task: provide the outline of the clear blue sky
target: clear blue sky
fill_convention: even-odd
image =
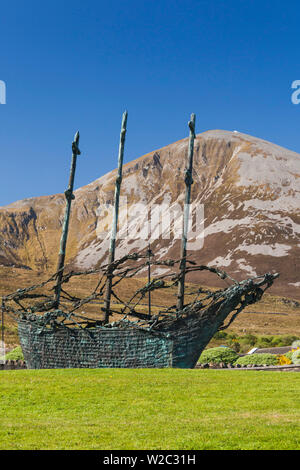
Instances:
[[[122,111],[129,109],[125,160],[129,161],[188,135],[187,122],[192,111],[197,115],[197,132],[213,129],[239,130],[300,152],[300,107],[291,103],[291,83],[300,77],[299,43],[300,5],[298,1],[216,0],[125,0],[106,1],[98,0],[12,0],[1,3],[0,20],[0,78],[7,84],[7,104],[0,106],[0,143],[1,165],[0,207],[22,198],[63,192],[67,184],[70,161],[70,147],[75,131],[80,129],[82,154],[79,158],[76,187],[86,184],[115,168]]]

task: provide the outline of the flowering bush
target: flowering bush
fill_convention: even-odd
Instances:
[[[292,362],[291,358],[287,357],[287,355],[278,355],[277,357],[279,365],[287,365],[292,364]]]

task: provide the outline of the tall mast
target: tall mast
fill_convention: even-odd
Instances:
[[[60,244],[60,248],[58,260],[56,285],[55,286],[55,304],[57,308],[59,306],[61,290],[61,283],[63,275],[64,266],[69,225],[71,206],[72,200],[76,198],[73,193],[75,173],[76,169],[77,156],[81,154],[81,153],[78,147],[79,141],[79,132],[77,131],[75,135],[74,140],[72,143],[72,156],[71,167],[70,171],[69,184],[67,190],[65,191],[66,205],[61,237]]]
[[[182,237],[181,246],[180,276],[178,288],[178,294],[177,309],[182,310],[184,306],[185,273],[186,269],[186,261],[187,243],[190,202],[191,194],[191,186],[193,183],[192,175],[193,167],[193,154],[194,150],[195,128],[195,122],[196,118],[195,114],[191,114],[191,119],[188,124],[190,130],[188,152],[188,165],[185,171],[185,183],[186,187],[185,196]]]
[[[4,334],[5,330],[4,321],[4,312],[5,306],[4,301],[2,298],[1,309],[1,342],[0,349],[1,351],[1,347],[4,348]]]
[[[147,256],[148,254],[148,284],[150,284],[151,280],[151,259],[152,253],[150,243],[148,245]],[[148,295],[148,315],[151,316],[151,291],[149,288]]]
[[[110,264],[114,262],[115,258],[115,254],[116,238],[118,221],[119,209],[119,205],[120,191],[122,179],[122,172],[124,152],[125,141],[128,112],[124,111],[122,118],[122,123],[121,127],[119,148],[118,159],[118,172],[115,184],[114,207],[113,221],[110,242],[108,262]],[[108,272],[107,279],[106,291],[105,304],[105,318],[104,322],[107,323],[109,322],[110,310],[111,294],[112,286],[112,276],[110,272]]]

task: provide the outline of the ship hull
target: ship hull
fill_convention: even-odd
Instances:
[[[166,319],[158,322],[150,328],[139,328],[133,323],[119,322],[118,326],[112,324],[104,326],[91,326],[87,328],[71,328],[61,323],[46,321],[49,316],[45,315],[46,320],[43,324],[43,317],[31,316],[19,318],[18,325],[20,341],[26,363],[29,369],[76,368],[194,368],[202,352],[217,331],[221,328],[226,328],[246,305],[257,302],[263,294],[263,290],[259,287],[265,284],[269,287],[278,274],[266,274],[259,283],[254,284],[252,279],[246,280],[223,291],[222,297],[219,292],[219,300],[212,302],[206,308],[199,310],[194,305],[194,310],[190,307],[186,310],[186,314]],[[231,318],[225,327],[225,321],[231,313]]]
[[[60,327],[55,329],[51,327],[43,329],[34,322],[19,320],[18,326],[20,341],[26,363],[29,369],[76,368],[194,368],[203,350],[217,330],[217,323],[205,322],[197,316],[185,319],[180,319],[172,324],[169,328],[151,332],[133,328],[118,328],[96,327],[85,329],[66,328]]]

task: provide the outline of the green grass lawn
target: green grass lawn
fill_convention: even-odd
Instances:
[[[74,369],[72,370],[4,371],[0,373],[0,449],[77,449],[148,450],[257,449],[300,449],[300,373],[217,370],[92,369]]]

